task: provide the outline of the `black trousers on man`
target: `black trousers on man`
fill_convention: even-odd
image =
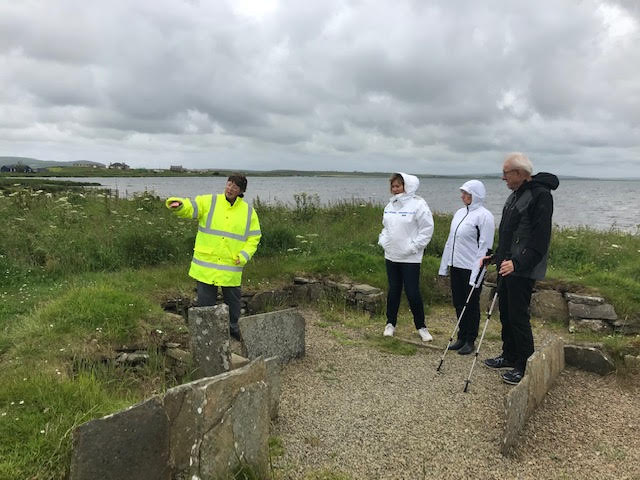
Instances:
[[[471,296],[464,314],[460,322],[458,334],[458,339],[464,342],[473,343],[477,337],[479,328],[480,314],[480,307],[479,305],[481,288],[476,288]],[[456,312],[457,319],[459,318],[466,301],[472,288],[469,284],[471,274],[471,270],[451,266],[450,269],[450,276],[452,299]]]
[[[385,259],[389,287],[386,314],[388,323],[396,325],[402,290],[404,288],[413,317],[416,330],[425,327],[425,320],[424,307],[419,287],[420,269],[420,263],[407,263],[393,262]]]
[[[239,331],[238,322],[241,311],[241,286],[231,287],[226,287],[222,286],[223,302],[229,307],[230,327],[230,331]],[[197,281],[197,300],[198,306],[215,306],[217,301],[218,286],[212,285]]]
[[[498,279],[498,291],[500,314],[500,319],[502,326],[503,357],[521,371],[525,371],[527,359],[534,353],[534,342],[530,320],[530,302],[535,280],[516,276],[512,274]]]

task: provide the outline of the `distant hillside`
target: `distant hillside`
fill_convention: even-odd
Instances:
[[[106,167],[106,165],[98,162],[85,160],[63,161],[42,160],[26,157],[0,156],[0,166],[6,165],[21,164],[27,165],[33,168],[40,168],[72,166],[83,165],[87,166]]]

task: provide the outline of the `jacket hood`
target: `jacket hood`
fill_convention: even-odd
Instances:
[[[481,181],[473,179],[466,182],[460,187],[460,189],[472,195],[472,202],[470,207],[478,207],[483,205],[486,195],[486,189],[484,185]]]
[[[411,195],[415,195],[418,189],[419,185],[419,180],[417,176],[412,175],[402,172],[397,172],[402,176],[404,183],[404,190],[405,190],[404,194]]]
[[[559,180],[557,176],[550,173],[545,172],[541,172],[532,176],[531,183],[535,183],[551,190],[556,190],[559,185]]]

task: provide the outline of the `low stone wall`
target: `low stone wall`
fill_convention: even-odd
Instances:
[[[73,450],[70,473],[70,480],[168,480],[176,478],[203,479],[228,478],[238,466],[246,464],[261,476],[268,473],[268,438],[270,418],[276,416],[280,385],[278,364],[276,359],[265,360],[258,358],[242,368],[215,376],[202,379],[170,389],[163,395],[154,397],[120,412],[82,424],[73,431]]]
[[[613,306],[607,302],[603,297],[591,296],[559,291],[554,289],[537,287],[532,296],[530,305],[531,313],[535,317],[564,322],[571,333],[588,331],[597,333],[618,332],[626,334],[640,333],[640,319],[619,318]],[[481,308],[486,311],[490,303],[496,283],[486,282],[481,294]],[[494,308],[494,314],[500,313],[497,304]]]
[[[558,376],[565,366],[564,347],[563,340],[555,336],[550,339],[528,359],[525,375],[519,384],[512,389],[505,397],[504,402],[505,423],[501,447],[501,452],[506,455],[511,453],[514,447],[518,444],[521,432],[527,420],[535,410],[543,401],[545,396]]]
[[[295,277],[293,285],[289,285],[279,289],[263,291],[254,294],[248,293],[243,295],[246,312],[252,314],[259,313],[274,308],[288,306],[296,306],[300,304],[316,302],[324,298],[342,298],[349,304],[374,314],[383,311],[386,300],[386,296],[383,290],[369,285],[350,282],[338,282],[327,279],[318,279],[302,277]]]

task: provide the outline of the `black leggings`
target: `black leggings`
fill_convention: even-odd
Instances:
[[[477,337],[479,328],[480,314],[479,300],[480,296],[480,288],[476,288],[470,299],[464,314],[460,322],[458,334],[458,339],[465,342],[473,343]],[[471,270],[464,269],[451,266],[450,271],[451,289],[453,304],[455,308],[457,318],[459,318],[466,301],[472,288],[469,284],[471,274]]]
[[[385,260],[389,287],[386,312],[387,322],[395,326],[397,322],[397,317],[403,286],[409,302],[410,309],[413,315],[414,322],[416,329],[425,328],[425,319],[423,303],[419,287],[420,269],[420,263],[401,263]]]

